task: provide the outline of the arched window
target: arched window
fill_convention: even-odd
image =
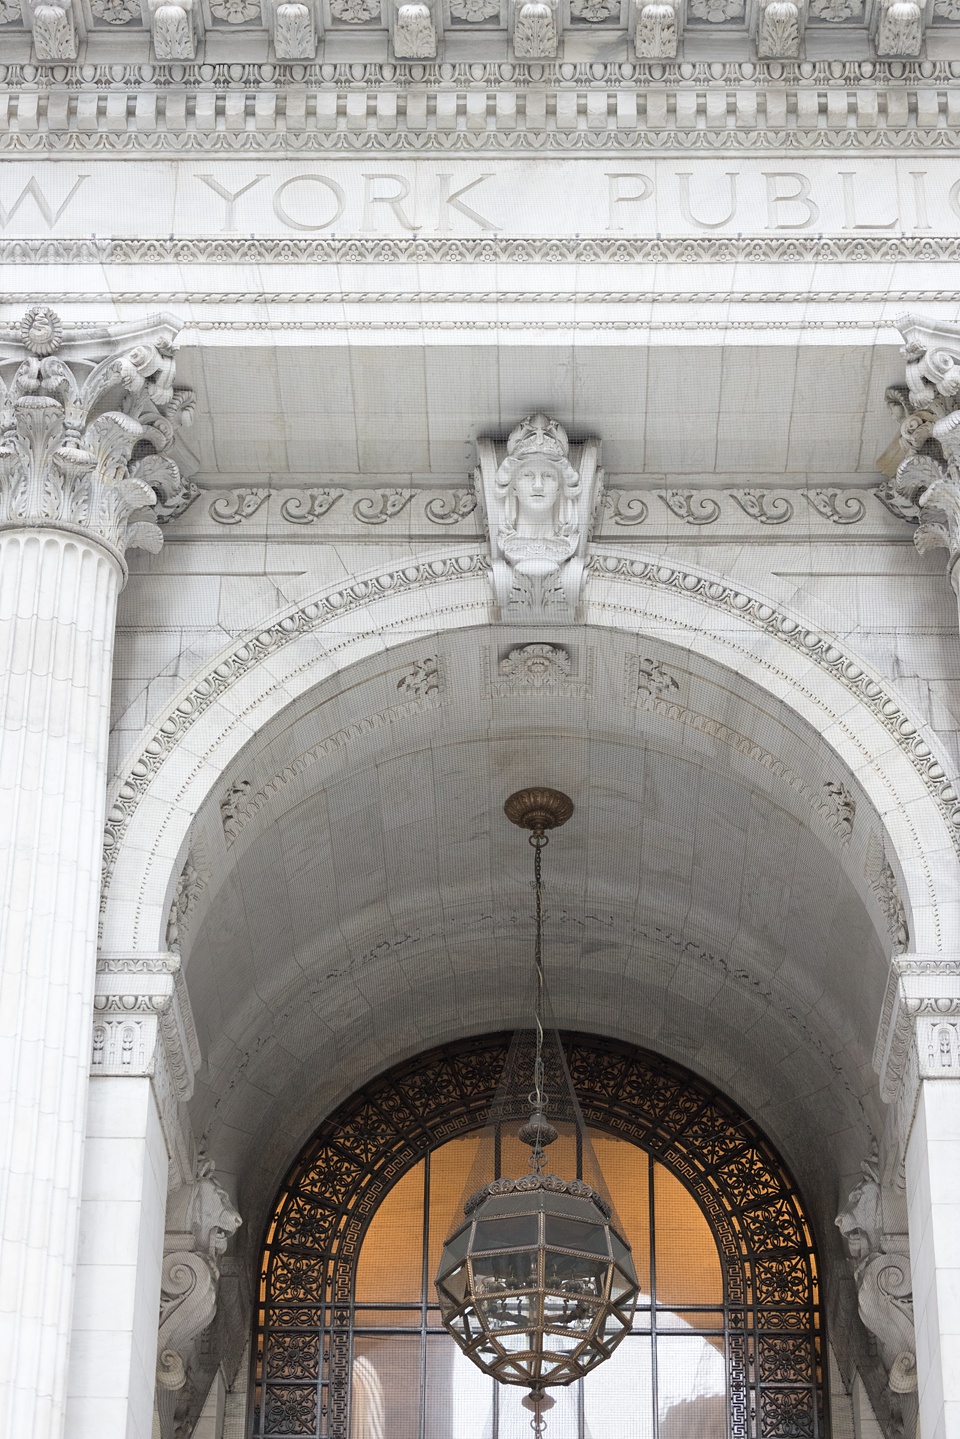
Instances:
[[[552,1391],[557,1406],[549,1413],[549,1439],[822,1439],[820,1322],[814,1250],[795,1190],[767,1141],[735,1106],[688,1073],[642,1050],[581,1036],[566,1036],[565,1050],[597,1156],[631,1245],[643,1293],[633,1331],[610,1359],[580,1384]],[[482,1124],[505,1056],[508,1037],[493,1036],[432,1052],[381,1077],[327,1120],[296,1163],[275,1208],[264,1249],[256,1352],[254,1439],[296,1435],[324,1439],[520,1439],[529,1434],[529,1415],[519,1407],[524,1391],[497,1385],[466,1360],[440,1326],[433,1285],[440,1250],[462,1200]]]

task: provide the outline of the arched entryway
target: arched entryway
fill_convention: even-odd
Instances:
[[[644,1292],[634,1329],[607,1367],[562,1395],[551,1425],[551,1439],[819,1439],[824,1433],[821,1326],[816,1256],[796,1188],[769,1142],[734,1104],[681,1067],[634,1046],[590,1036],[568,1034],[564,1041],[575,1085],[614,1198],[632,1242]],[[261,1267],[255,1355],[253,1436],[311,1436],[315,1439],[516,1439],[527,1422],[515,1401],[458,1358],[433,1306],[432,1270],[472,1160],[471,1138],[484,1123],[510,1039],[499,1033],[436,1049],[389,1071],[338,1108],[306,1146],[287,1176],[269,1223]]]

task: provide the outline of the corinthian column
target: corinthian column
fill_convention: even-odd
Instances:
[[[89,1056],[116,597],[125,577],[124,551],[134,544],[158,550],[157,505],[169,508],[183,491],[180,474],[167,453],[189,397],[173,388],[176,323],[164,316],[139,326],[65,328],[50,310],[33,309],[15,330],[0,330],[0,1381],[0,1433],[23,1439],[55,1439],[62,1433]]]
[[[917,526],[914,541],[921,552],[940,547],[948,551],[948,574],[960,603],[960,325],[929,321],[914,315],[902,315],[897,322],[905,341],[906,385],[888,388],[886,401],[901,422],[898,435],[877,462],[886,479],[877,495],[894,513]]]

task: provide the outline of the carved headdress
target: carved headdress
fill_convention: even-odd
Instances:
[[[507,455],[499,467],[496,476],[496,491],[504,497],[503,510],[507,527],[512,529],[517,523],[517,506],[514,491],[515,480],[531,458],[538,457],[550,462],[555,468],[561,486],[555,521],[558,534],[567,534],[577,518],[576,503],[581,493],[582,483],[580,474],[569,461],[569,443],[566,431],[562,425],[542,412],[538,412],[522,420],[508,436]]]

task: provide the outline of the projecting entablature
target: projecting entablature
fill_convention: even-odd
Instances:
[[[424,61],[449,65],[521,62],[614,63],[639,67],[639,74],[659,81],[661,63],[679,58],[687,62],[960,59],[960,0],[0,0],[0,64],[55,66],[75,61],[113,65],[136,63],[234,65],[307,62],[364,64],[399,62],[398,80],[422,81]],[[780,81],[783,72],[774,68],[768,78]]]

